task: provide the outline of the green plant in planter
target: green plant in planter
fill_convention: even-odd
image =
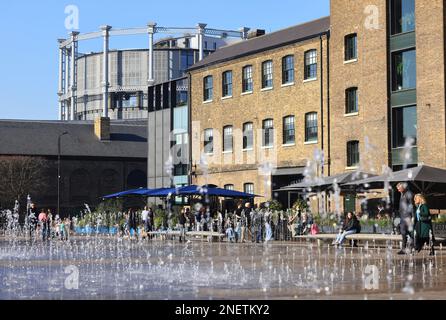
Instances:
[[[446,215],[442,214],[443,215],[438,215],[438,216],[434,221],[433,219],[433,223],[440,224],[446,223]]]
[[[166,225],[167,219],[167,215],[164,209],[156,209],[154,213],[154,219],[155,229],[158,229]]]
[[[305,200],[301,199],[298,199],[293,205],[293,210],[298,210],[302,212],[303,211],[307,210],[309,208],[308,204]]]
[[[272,211],[281,211],[283,208],[282,204],[278,201],[276,200],[271,200],[267,203],[269,203],[269,209]]]

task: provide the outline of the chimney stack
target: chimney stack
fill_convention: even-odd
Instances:
[[[266,31],[262,29],[254,29],[250,31],[249,30],[247,37],[249,39],[250,39],[262,36],[266,34]]]
[[[101,141],[110,141],[110,118],[106,117],[100,117],[95,120],[94,125],[94,131],[97,138]]]

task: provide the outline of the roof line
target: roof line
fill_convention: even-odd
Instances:
[[[301,38],[271,46],[255,50],[244,52],[244,53],[208,63],[200,66],[195,66],[197,67],[191,66],[186,72],[190,72],[198,70],[214,65],[219,64],[233,60],[243,57],[253,55],[258,53],[267,51],[292,44],[305,41],[311,39],[315,38],[319,36],[328,34],[330,30],[326,30],[326,31],[318,33]],[[283,30],[279,30],[278,32]]]

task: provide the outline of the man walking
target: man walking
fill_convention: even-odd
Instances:
[[[407,183],[400,183],[397,185],[397,189],[401,194],[399,206],[399,212],[401,221],[400,224],[400,230],[402,237],[402,249],[397,253],[400,255],[406,254],[407,242],[407,237],[409,236],[413,243],[413,212],[414,208],[413,203],[413,195],[408,188]]]

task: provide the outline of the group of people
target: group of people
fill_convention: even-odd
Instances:
[[[54,218],[50,209],[46,210],[42,208],[39,213],[39,211],[33,202],[29,207],[25,222],[25,225],[28,231],[30,239],[36,236],[41,235],[43,241],[45,241],[56,238],[62,240],[68,240],[69,238],[71,226],[71,220],[67,218],[62,219],[57,213]]]
[[[430,247],[430,255],[435,255],[434,244],[435,240],[432,223],[432,218],[425,196],[421,194],[414,195],[408,188],[407,183],[399,183],[396,188],[401,195],[399,206],[400,225],[399,226],[402,239],[402,247],[398,254],[403,255],[408,253],[412,249],[420,252],[426,244]],[[348,212],[345,221],[333,245],[342,245],[348,235],[360,233],[361,229],[360,221],[354,213]],[[390,219],[390,217],[381,212],[383,208],[381,205],[379,214],[382,219],[386,218]]]
[[[229,242],[242,243],[249,241],[259,243],[274,240],[288,240],[292,237],[299,235],[308,234],[316,229],[310,214],[298,212],[292,219],[288,219],[283,213],[275,218],[270,210],[265,209],[257,210],[253,209],[251,202],[244,203],[239,203],[235,212],[223,214],[218,212],[211,216],[209,209],[202,207],[193,214],[189,208],[183,208],[179,215],[180,235],[180,241],[184,241],[186,231],[214,231],[226,235]]]
[[[401,195],[399,207],[400,221],[400,230],[402,237],[402,247],[398,254],[403,255],[407,253],[407,249],[414,249],[419,253],[426,244],[430,246],[430,255],[435,255],[434,244],[435,239],[434,236],[432,222],[432,218],[425,196],[421,194],[414,195],[408,188],[407,183],[400,183],[396,186]]]
[[[152,208],[149,208],[146,206],[139,217],[137,209],[128,209],[128,211],[124,213],[124,218],[125,222],[121,227],[121,234],[125,236],[132,237],[132,236],[137,238],[142,232],[144,237],[150,238],[149,233],[154,230],[154,214]],[[138,228],[141,224],[144,228]]]

